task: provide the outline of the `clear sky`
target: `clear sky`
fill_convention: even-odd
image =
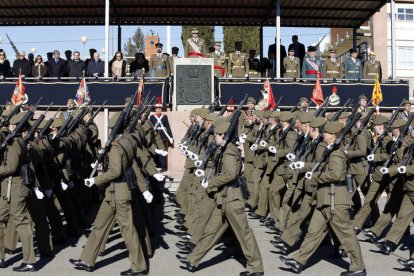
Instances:
[[[4,49],[10,60],[14,58],[14,53],[5,35],[7,33],[15,44],[18,50],[23,50],[27,53],[31,52],[31,49],[36,48],[35,55],[40,54],[43,56],[56,49],[60,50],[62,56],[64,51],[68,49],[80,51],[82,56],[86,55],[89,48],[94,48],[101,52],[104,47],[104,26],[24,26],[18,27],[2,26],[0,29],[0,35],[3,39],[0,48]],[[282,28],[281,31],[282,44],[287,47],[291,42],[291,36],[296,33],[299,37],[299,41],[303,43],[307,46],[313,43],[317,43],[325,34],[329,35],[329,29],[325,28]],[[146,25],[140,27],[145,35],[150,34],[150,30],[159,35],[161,41],[166,48],[167,26],[150,26]],[[181,41],[181,26],[171,26],[171,47],[176,46],[180,48],[179,56],[183,56],[183,49]],[[264,56],[267,56],[267,47],[274,42],[275,28],[267,27],[264,30]],[[111,58],[117,49],[117,26],[111,26],[109,31],[110,41],[109,52]],[[122,45],[132,36],[138,26],[122,26]],[[223,40],[222,27],[216,27],[215,34],[216,40]],[[86,54],[84,51],[84,46],[80,39],[84,35],[88,36],[88,40],[85,46]],[[169,52],[171,51],[164,48],[164,51]]]

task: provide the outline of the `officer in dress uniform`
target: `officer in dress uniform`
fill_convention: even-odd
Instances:
[[[297,57],[295,57],[295,49],[296,48],[293,47],[289,48],[288,56],[283,59],[283,65],[284,71],[283,69],[284,74],[284,78],[300,78],[300,59]]]
[[[221,47],[221,41],[217,41],[215,42],[214,43],[214,50],[206,55],[209,58],[214,58],[214,73],[216,77],[220,78],[224,77],[227,73],[226,72],[227,67],[226,62],[226,54],[220,51]]]
[[[59,116],[58,117],[65,120],[71,115],[75,112],[75,103],[73,99],[69,98],[67,102],[67,110],[63,112],[60,112]]]
[[[355,49],[351,49],[350,52],[351,57],[344,63],[345,79],[355,79],[360,80],[362,77],[362,65],[361,60],[357,58],[358,53]]]
[[[368,112],[367,106],[368,102],[368,98],[364,95],[360,95],[359,98],[359,106],[357,110],[360,113]]]
[[[166,77],[170,75],[170,71],[169,64],[167,61],[167,57],[164,55],[163,57],[162,50],[163,45],[162,43],[158,43],[156,44],[155,44],[157,52],[157,53],[152,55],[151,54],[149,67],[151,76],[154,77]]]
[[[242,41],[235,42],[235,47],[236,51],[232,53],[229,54],[228,69],[228,73],[230,78],[233,77],[239,78],[248,77],[249,69],[249,64],[248,59],[246,53],[242,52],[242,43]]]
[[[325,60],[324,65],[324,74],[325,78],[329,78],[336,79],[343,78],[343,67],[340,60],[336,58],[336,50],[334,49],[330,49],[329,54],[329,58]]]
[[[185,49],[185,57],[188,58],[204,58],[207,52],[207,46],[204,39],[200,37],[199,36],[199,29],[197,28],[193,28],[192,31],[192,37],[186,40]]]
[[[259,59],[256,58],[256,50],[252,49],[250,49],[249,52],[249,57],[248,61],[249,65],[249,77],[254,78],[259,78],[261,73],[260,72],[260,63]]]
[[[316,57],[316,54],[317,48],[313,46],[309,46],[308,49],[307,54],[304,59],[302,67],[302,78],[316,78],[318,75],[321,79],[323,76],[323,64],[322,60],[318,57]]]
[[[411,112],[411,105],[412,105],[410,101],[408,100],[404,100],[403,105],[403,109],[400,114],[401,118],[402,119],[406,121],[407,121],[409,116]]]
[[[170,70],[171,77],[172,76],[174,75],[174,60],[177,58],[181,58],[178,56],[179,48],[177,47],[172,47],[172,55],[168,57],[168,62]]]
[[[380,62],[375,60],[376,56],[375,52],[374,51],[370,51],[369,55],[369,59],[364,63],[363,72],[363,79],[376,79],[376,75],[378,74],[380,81],[382,78],[382,71],[381,64]]]

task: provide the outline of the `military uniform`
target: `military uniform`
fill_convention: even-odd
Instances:
[[[150,64],[149,62],[150,69],[150,73],[152,77],[165,77],[170,76],[170,69],[169,62],[162,57],[162,54],[152,54],[150,58]]]
[[[323,70],[325,79],[326,78],[332,78],[338,79],[343,78],[343,67],[339,59],[335,58],[336,59],[327,58],[324,63]]]
[[[362,60],[349,58],[349,59],[345,61],[344,66],[344,73],[345,79],[362,79],[362,65],[361,61]]]
[[[382,71],[381,64],[380,62],[375,60],[375,58],[372,60],[373,59],[368,59],[368,60],[364,62],[363,71],[363,79],[376,79],[376,78],[377,73],[380,81],[382,78]],[[375,56],[375,53],[371,51],[369,55],[370,57],[372,56],[376,57]]]
[[[307,55],[304,59],[302,67],[302,78],[316,78],[319,74],[319,77],[323,77],[323,62],[320,58],[316,57],[311,58]]]
[[[260,78],[261,76],[261,72],[260,63],[259,59],[252,57],[254,58],[250,58],[249,56],[248,60],[249,66],[249,77],[252,78]]]
[[[233,76],[231,77],[242,78],[249,74],[249,64],[248,59],[246,53],[240,51],[236,51],[229,54],[228,67],[227,71],[229,75]]]
[[[285,78],[300,78],[300,59],[297,57],[288,56],[283,59],[284,77]]]
[[[201,58],[205,56],[207,52],[207,46],[204,39],[202,38],[197,36],[196,38],[192,37],[186,40],[184,51],[186,59],[187,58]],[[193,28],[192,33],[199,33],[199,31],[197,28]]]
[[[207,58],[214,58],[214,73],[216,77],[221,78],[225,76],[226,74],[227,67],[226,62],[227,64],[225,53],[218,51],[216,53],[216,51],[207,54]]]

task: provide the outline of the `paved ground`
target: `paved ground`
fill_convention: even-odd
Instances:
[[[119,275],[120,272],[129,268],[129,263],[126,250],[123,244],[118,228],[115,228],[107,246],[108,255],[98,259],[94,273],[81,272],[74,269],[68,261],[69,258],[78,258],[87,238],[83,236],[77,241],[73,240],[65,247],[57,247],[57,254],[53,259],[39,261],[40,270],[33,275],[57,275],[61,276],[68,275]],[[156,255],[150,260],[150,275],[190,275],[190,273],[179,268],[180,264],[175,255],[179,252],[174,244],[179,240],[173,233],[175,223],[172,219],[175,209],[167,202],[164,207],[158,205],[154,222],[155,228],[153,240]],[[377,247],[365,241],[361,233],[360,238],[364,259],[369,275],[409,275],[409,272],[400,271],[401,266],[397,262],[397,257],[409,257],[409,250],[400,247],[392,256],[385,256],[374,252]],[[235,275],[244,270],[245,258],[235,259],[231,257],[230,249],[224,249],[222,244],[217,244],[200,265],[200,270],[194,275]],[[249,220],[254,231],[261,250],[266,275],[295,275],[281,269],[282,264],[277,255],[271,252],[274,248],[269,242],[274,236],[256,220]],[[343,271],[347,269],[349,260],[332,259],[328,256],[333,252],[330,248],[324,247],[319,249],[310,261],[307,268],[301,275],[338,275]],[[15,275],[11,267],[20,263],[22,255],[18,253],[7,260],[12,265],[5,269],[0,270],[0,275]],[[381,207],[385,203],[385,197],[380,198]]]

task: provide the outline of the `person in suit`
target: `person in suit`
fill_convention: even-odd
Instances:
[[[276,72],[276,44],[270,44],[268,50],[268,58],[270,63],[270,67],[269,72]],[[287,57],[285,46],[281,45],[280,46],[280,72],[283,72],[283,61],[285,57]],[[276,74],[277,73],[274,73],[274,77]]]
[[[60,56],[60,52],[57,50],[56,49],[53,53],[53,58],[48,61],[48,73],[49,77],[58,77],[56,78],[64,77],[66,72],[66,64],[65,60],[61,59]]]
[[[300,63],[302,67],[303,62],[306,52],[304,44],[298,42],[298,37],[297,35],[293,35],[292,38],[292,44],[289,45],[289,49],[292,48],[295,50],[295,57],[297,57],[300,59]]]

